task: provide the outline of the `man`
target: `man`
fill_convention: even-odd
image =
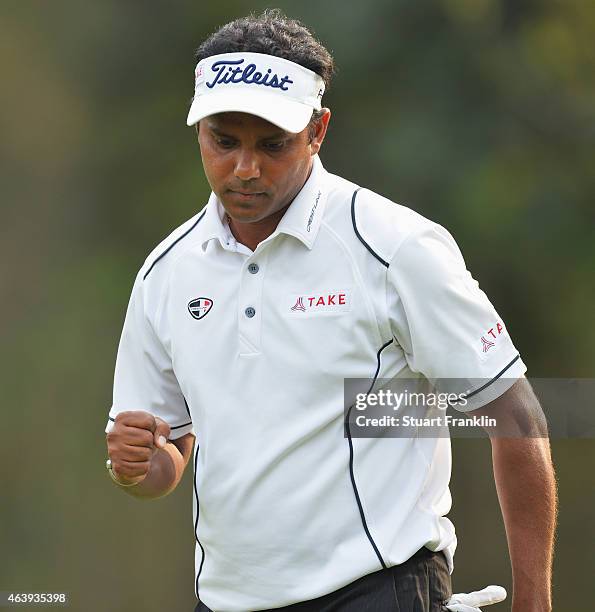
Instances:
[[[548,611],[556,491],[542,411],[523,375],[526,369],[495,310],[468,273],[457,246],[446,230],[416,213],[325,171],[318,157],[332,114],[320,103],[333,71],[332,56],[300,23],[271,11],[229,23],[206,40],[196,53],[195,96],[186,122],[196,127],[205,173],[213,191],[206,207],[166,238],[149,256],[136,277],[118,352],[113,401],[107,430],[110,475],[123,490],[137,497],[156,498],[174,490],[194,450],[197,611],[308,610],[369,611],[457,610],[501,600],[490,595],[449,601],[456,535],[449,519],[450,439],[442,437],[352,438],[343,410],[344,381],[404,378],[486,380],[466,393],[464,410],[498,417],[499,427],[489,427],[497,488],[507,531],[514,579],[513,612]],[[502,439],[503,428],[538,431],[532,438]]]

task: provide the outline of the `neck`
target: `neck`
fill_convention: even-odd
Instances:
[[[237,242],[242,244],[254,251],[260,242],[266,239],[273,233],[289,206],[288,205],[262,220],[256,222],[246,223],[241,223],[234,220],[227,216],[228,223],[231,231]]]

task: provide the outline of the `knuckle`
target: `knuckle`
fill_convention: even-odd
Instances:
[[[117,475],[119,474],[126,475],[126,469],[124,465],[121,461],[119,461],[114,458],[112,458],[112,471]]]
[[[158,426],[162,429],[169,429],[169,426],[167,422],[161,418],[159,417],[155,417],[155,421],[157,425]]]
[[[118,431],[111,431],[106,435],[106,439],[108,450],[108,452],[111,452],[118,446],[119,442],[120,436]]]
[[[141,429],[147,430],[151,430],[154,426],[154,417],[150,414],[146,412],[138,412],[134,425]]]
[[[126,443],[126,435],[125,428],[121,427],[113,430],[107,435],[108,448],[117,448]]]

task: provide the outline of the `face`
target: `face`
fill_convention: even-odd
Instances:
[[[330,117],[330,110],[320,119],[314,139],[310,140],[308,128],[297,134],[287,132],[261,118],[246,113],[222,113],[210,116],[200,121],[197,128],[199,142],[205,174],[210,185],[231,218],[240,223],[256,223],[286,208],[301,189],[308,177],[312,163],[312,158],[320,149]]]

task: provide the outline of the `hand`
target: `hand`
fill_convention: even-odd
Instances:
[[[478,606],[489,605],[503,601],[507,595],[506,591],[503,587],[495,585],[491,585],[479,591],[470,593],[462,593],[453,595],[445,604],[446,610],[453,612],[482,612]]]
[[[117,479],[124,484],[138,483],[145,479],[149,471],[152,458],[159,448],[164,449],[170,434],[170,427],[165,421],[144,411],[127,411],[118,414],[115,420],[113,429],[107,435],[108,455],[112,463],[112,470]]]

